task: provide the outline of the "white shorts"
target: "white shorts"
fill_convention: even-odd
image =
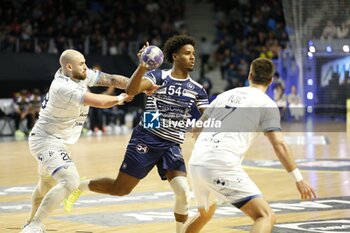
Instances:
[[[239,208],[244,204],[251,199],[262,195],[259,189],[243,169],[242,167],[236,167],[235,170],[222,170],[214,168],[209,168],[199,165],[193,165],[189,164],[189,175],[191,179],[193,191],[197,202],[198,207],[208,209],[210,206],[218,201],[232,204]]]
[[[62,168],[70,166],[76,166],[71,159],[67,150],[67,146],[58,140],[54,140],[43,137],[37,136],[30,136],[28,142],[29,140],[29,147],[30,151],[33,156],[38,162],[38,173],[43,176],[52,176],[58,171]]]

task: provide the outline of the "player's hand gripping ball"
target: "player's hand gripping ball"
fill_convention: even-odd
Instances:
[[[148,69],[154,69],[159,67],[163,62],[164,56],[162,50],[158,47],[153,45],[149,45],[151,46],[146,47],[141,54],[141,60],[145,63],[146,63]]]

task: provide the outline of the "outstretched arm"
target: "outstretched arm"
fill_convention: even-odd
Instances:
[[[128,82],[129,80],[129,78],[122,75],[109,74],[107,73],[101,72],[98,80],[95,85],[98,86],[113,86],[113,87],[125,90]]]
[[[84,96],[84,98],[83,103],[86,105],[98,108],[109,108],[115,105],[120,105],[124,104],[124,101],[128,101],[132,100],[132,97],[124,93],[121,94],[117,96],[114,96],[102,94],[96,94],[88,92],[86,92]]]
[[[289,147],[284,140],[283,136],[281,132],[277,132],[273,131],[275,132],[266,132],[265,134],[268,138],[273,147],[274,150],[279,160],[284,167],[287,171],[294,179],[296,181],[296,185],[302,199],[309,199],[316,198],[316,196],[315,192],[311,186],[306,182],[304,180],[301,173],[300,172],[296,165],[291,151]]]

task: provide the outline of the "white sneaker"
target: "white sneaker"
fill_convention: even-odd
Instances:
[[[121,134],[127,134],[129,132],[129,128],[127,126],[123,125],[121,128]]]
[[[31,223],[25,226],[20,233],[46,233],[46,232],[45,228],[43,224],[40,224],[31,222]]]
[[[105,131],[107,135],[111,135],[112,133],[112,127],[108,125],[105,127]]]
[[[119,126],[115,126],[114,129],[114,134],[118,135],[121,134],[121,127]]]
[[[87,135],[89,137],[93,136],[93,132],[94,133],[92,130],[88,130]]]
[[[24,132],[20,130],[16,130],[15,135],[16,138],[24,138],[25,137],[25,133]]]
[[[30,221],[26,221],[28,222],[24,224],[21,228],[21,230],[22,230],[30,224]]]
[[[100,130],[99,129],[96,133],[97,138],[98,137],[101,137],[103,134],[104,133]]]

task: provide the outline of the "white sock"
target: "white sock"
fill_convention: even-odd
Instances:
[[[39,207],[43,199],[43,194],[42,196],[39,190],[39,187],[36,187],[32,195],[32,205],[30,217],[28,221],[31,222],[33,220],[34,216],[37,211],[37,210]]]
[[[43,220],[47,218],[50,213],[51,213],[58,207],[65,197],[69,195],[70,191],[67,190],[62,183],[59,182],[56,186],[55,186],[46,194],[41,203],[41,204],[36,213],[33,221],[41,223]]]
[[[55,184],[56,183],[54,179],[50,177],[46,176],[40,176],[39,179],[38,183],[32,195],[32,200],[31,198],[32,203],[32,207],[30,217],[28,221],[29,222],[31,222],[33,219],[45,195]]]
[[[47,192],[42,201],[34,217],[33,222],[41,223],[45,219],[57,208],[58,208],[61,202],[78,186],[80,178],[78,173],[74,165],[64,169],[59,170],[55,175],[55,179],[57,180],[57,184]]]
[[[184,223],[176,221],[176,233],[182,233],[183,227],[184,227]]]
[[[91,180],[84,180],[80,182],[79,189],[84,192],[87,191],[91,190],[89,188],[89,184]]]

